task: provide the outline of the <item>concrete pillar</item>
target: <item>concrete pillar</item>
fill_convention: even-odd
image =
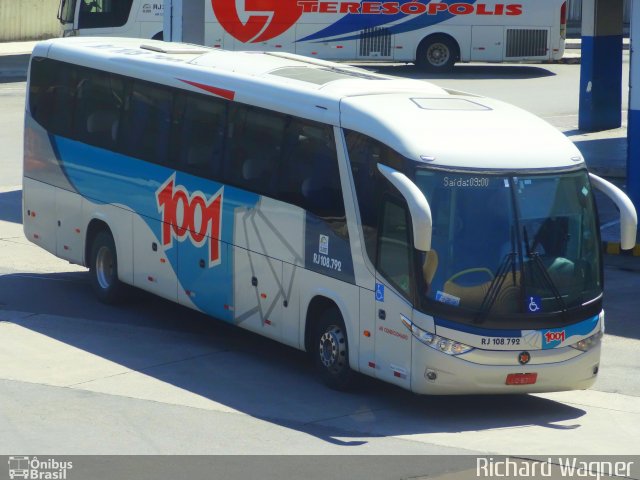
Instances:
[[[582,0],[582,41],[579,116],[579,129],[587,131],[596,131],[617,128],[621,126],[622,68],[623,0]]]
[[[191,43],[200,45],[204,45],[205,19],[205,0],[164,0],[164,40],[169,41]]]
[[[627,169],[627,192],[634,204],[637,210],[640,210],[640,0],[633,0],[632,4],[630,28],[631,34],[631,44],[630,49],[631,55],[630,64],[628,126],[628,146]]]

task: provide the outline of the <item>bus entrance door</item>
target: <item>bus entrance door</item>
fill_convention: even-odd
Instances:
[[[376,282],[375,298],[376,330],[375,342],[376,376],[389,382],[408,388],[410,387],[411,343],[411,336],[401,320],[402,316],[411,319],[412,306],[382,279],[378,278]]]

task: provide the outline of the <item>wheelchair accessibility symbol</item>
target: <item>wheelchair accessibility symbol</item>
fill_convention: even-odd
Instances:
[[[376,301],[383,302],[384,302],[384,285],[379,283],[376,283],[375,292],[375,297]]]
[[[535,297],[531,296],[533,297],[529,297],[529,299],[527,307],[529,312],[534,313],[540,311],[542,307],[541,306],[541,297]]]

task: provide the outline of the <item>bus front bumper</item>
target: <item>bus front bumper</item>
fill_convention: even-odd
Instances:
[[[558,352],[557,358],[547,352],[543,363],[520,365],[516,362],[519,351],[485,352],[493,359],[493,364],[477,363],[471,362],[459,357],[445,354],[428,347],[412,338],[413,364],[411,378],[411,390],[417,394],[438,395],[463,394],[502,394],[537,393],[585,389],[590,387],[596,381],[600,359],[600,344],[586,352],[580,352],[571,358]],[[525,384],[507,384],[508,377],[513,379],[514,373],[517,378],[525,377],[531,381],[535,376],[535,383]],[[503,364],[496,364],[496,356],[504,358]],[[532,360],[536,358],[536,351],[531,351]]]

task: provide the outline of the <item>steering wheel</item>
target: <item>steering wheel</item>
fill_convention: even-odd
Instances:
[[[475,273],[484,273],[488,276],[490,280],[493,280],[494,274],[490,269],[483,267],[477,267],[475,268],[471,268],[460,271],[450,277],[445,283],[449,283],[450,282],[455,283],[454,281],[460,277],[468,274]]]

